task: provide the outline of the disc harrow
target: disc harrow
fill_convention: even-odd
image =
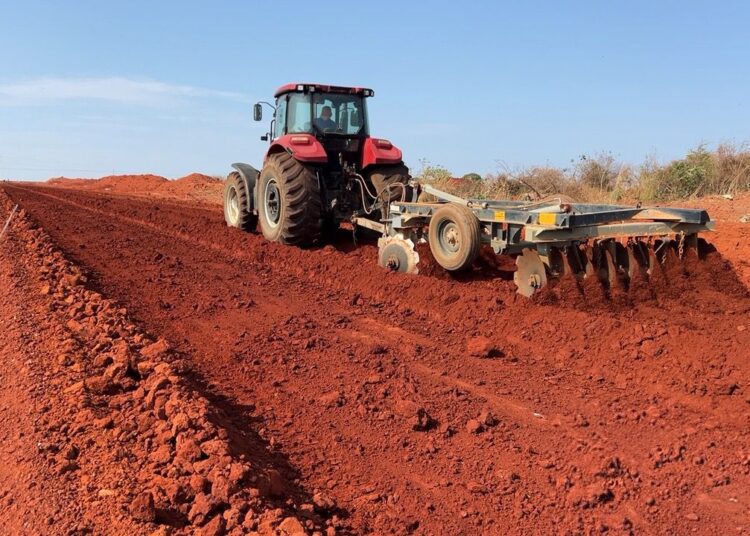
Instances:
[[[681,262],[690,257],[699,258],[697,234],[678,236],[674,238],[628,237],[617,239],[593,240],[565,246],[550,246],[547,250],[547,257],[539,255],[535,249],[525,248],[522,254],[516,257],[516,270],[514,278],[519,294],[529,297],[553,280],[569,277],[582,281],[588,278],[597,278],[607,290],[621,289],[627,291],[635,280],[648,281],[660,273],[675,265],[685,266]]]
[[[698,233],[713,231],[714,225],[705,210],[694,209],[571,203],[562,199],[534,203],[506,200],[464,199],[429,186],[413,183],[414,200],[391,202],[380,223],[354,217],[354,223],[381,232],[379,265],[391,270],[417,274],[419,257],[414,248],[414,243],[427,242],[436,261],[447,270],[469,269],[481,246],[489,246],[497,255],[512,255],[516,261],[514,280],[519,294],[529,297],[552,282],[566,277],[581,281],[598,279],[607,291],[628,290],[635,281],[648,281],[661,275],[668,277],[673,266],[686,266],[683,261],[700,258],[702,242]],[[420,190],[437,197],[437,202],[419,202],[416,197]]]

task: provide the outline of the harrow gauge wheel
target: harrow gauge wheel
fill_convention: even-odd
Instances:
[[[404,239],[400,237],[383,237],[378,240],[379,251],[378,264],[382,267],[392,271],[414,274],[418,273],[419,254],[415,251],[413,242],[409,239]]]
[[[442,206],[435,211],[430,221],[428,239],[431,251],[436,261],[445,269],[449,271],[457,271],[469,269],[478,255],[481,244],[480,227],[479,221],[473,211],[466,206],[450,203]]]

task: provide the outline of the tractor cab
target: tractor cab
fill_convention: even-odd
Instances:
[[[369,175],[380,165],[403,165],[401,151],[386,140],[370,138],[366,100],[374,95],[373,90],[367,88],[301,83],[291,83],[281,86],[275,93],[275,106],[268,103],[256,103],[254,111],[255,120],[262,120],[262,104],[272,106],[274,113],[268,133],[260,139],[271,142],[265,157],[281,152],[287,152],[300,162],[316,166],[328,190],[335,192],[347,185],[347,177],[354,175]]]
[[[369,90],[358,91],[344,88],[328,88],[317,90],[318,86],[297,85],[293,91],[287,90],[276,94],[276,113],[274,138],[287,134],[308,133],[320,138],[328,136],[365,137],[369,134],[368,130],[365,99],[372,92]],[[309,88],[301,91],[298,88]]]
[[[369,136],[366,106],[366,98],[374,95],[371,89],[312,84],[287,84],[277,89],[274,115],[269,134],[262,139],[272,141],[289,134],[310,134],[322,141],[329,137],[365,138]],[[257,103],[254,115],[256,120],[262,120],[262,103]]]

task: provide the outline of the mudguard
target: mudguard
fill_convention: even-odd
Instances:
[[[247,210],[252,213],[256,213],[255,202],[255,188],[260,172],[251,165],[242,163],[234,163],[231,167],[238,171],[243,181],[246,190],[249,194],[247,198]]]
[[[284,135],[274,140],[266,156],[282,151],[286,151],[293,156],[296,160],[307,163],[326,163],[328,160],[327,154],[322,144],[312,135],[305,133],[291,134]]]
[[[390,141],[376,138],[367,138],[364,142],[362,153],[361,169],[365,169],[368,165],[379,164],[397,164],[402,163],[402,154],[401,150],[394,146]]]

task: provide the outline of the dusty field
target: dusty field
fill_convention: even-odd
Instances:
[[[419,277],[386,273],[377,267],[374,244],[354,249],[345,231],[336,243],[306,251],[276,245],[225,226],[213,185],[197,200],[188,187],[158,195],[126,186],[101,188],[61,181],[47,185],[0,183],[0,216],[3,222],[14,202],[23,209],[0,244],[0,286],[3,290],[0,377],[0,522],[11,534],[239,534],[250,532],[289,534],[579,534],[745,534],[750,532],[750,228],[737,220],[750,211],[750,199],[701,201],[719,219],[719,232],[710,238],[719,250],[700,263],[661,274],[654,283],[608,299],[595,284],[584,291],[563,283],[530,302],[515,295],[510,264],[485,262],[459,281],[427,265]]]

